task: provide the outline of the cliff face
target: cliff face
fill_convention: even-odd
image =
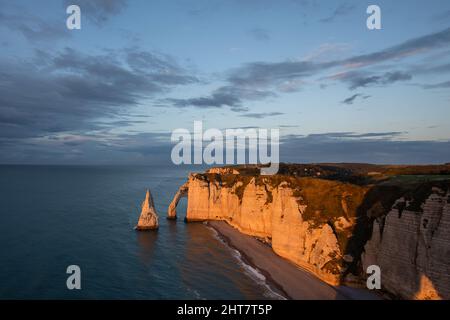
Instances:
[[[420,299],[450,299],[450,193],[440,188],[432,187],[431,192],[418,209],[403,209],[408,207],[411,200],[403,198],[398,199],[395,204],[386,216],[376,218],[373,222],[373,230],[371,238],[364,247],[365,251],[362,255],[362,263],[365,268],[369,265],[376,264],[380,266],[382,273],[382,283],[387,290],[399,296]]]
[[[366,193],[366,188],[346,184],[339,182],[307,178],[301,179],[279,179],[279,177],[242,177],[230,175],[222,176],[216,174],[192,175],[189,180],[188,205],[186,217],[187,221],[225,220],[243,233],[259,237],[271,243],[273,249],[276,253],[309,270],[328,282],[337,285],[343,270],[340,262],[344,256],[344,248],[355,222],[356,205]],[[334,215],[326,214],[334,208]],[[327,199],[321,202],[320,198]]]
[[[375,264],[381,267],[382,287],[388,291],[407,299],[439,298],[450,299],[450,239],[449,182],[421,184],[406,187],[390,186],[357,185],[338,181],[307,177],[242,175],[235,172],[217,170],[201,174],[191,174],[183,192],[187,189],[188,203],[186,221],[224,220],[245,234],[256,236],[270,243],[275,253],[308,270],[330,284],[340,284],[351,272],[365,282],[367,265]]]

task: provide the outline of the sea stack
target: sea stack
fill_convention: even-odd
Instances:
[[[141,231],[154,230],[158,229],[159,224],[158,221],[158,216],[154,207],[154,204],[152,196],[149,190],[147,190],[145,199],[142,204],[141,213],[139,218],[138,223],[135,228],[136,230]]]

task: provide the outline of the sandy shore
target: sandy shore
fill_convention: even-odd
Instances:
[[[378,299],[380,298],[367,290],[344,287],[334,287],[329,285],[313,275],[275,254],[271,248],[252,237],[241,233],[223,221],[209,221],[208,225],[215,229],[226,242],[232,247],[239,251],[247,262],[261,271],[268,278],[268,283],[279,291],[286,297],[290,299],[303,300],[309,300],[318,299],[322,300],[351,299]]]

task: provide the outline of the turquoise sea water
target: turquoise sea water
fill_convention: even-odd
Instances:
[[[212,229],[200,223],[186,224],[183,221],[187,200],[180,201],[178,221],[169,221],[165,219],[167,208],[178,187],[186,180],[189,170],[175,167],[65,166],[0,166],[0,299],[243,299],[271,299],[276,297],[266,284],[262,275],[240,261],[239,255],[220,240]],[[140,212],[140,206],[147,188],[151,189],[160,218],[160,229],[156,232],[139,233],[133,230]],[[66,268],[70,265],[78,265],[81,269],[81,290],[68,290],[66,286]]]

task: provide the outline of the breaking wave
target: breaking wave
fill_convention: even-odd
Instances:
[[[264,294],[268,299],[286,300],[286,297],[285,297],[279,293],[268,284],[267,279],[261,271],[245,262],[245,260],[240,252],[228,244],[215,229],[207,225],[207,226],[213,233],[214,237],[224,244],[227,249],[231,252],[233,256],[244,271],[244,273],[248,276],[259,285],[265,289]]]

